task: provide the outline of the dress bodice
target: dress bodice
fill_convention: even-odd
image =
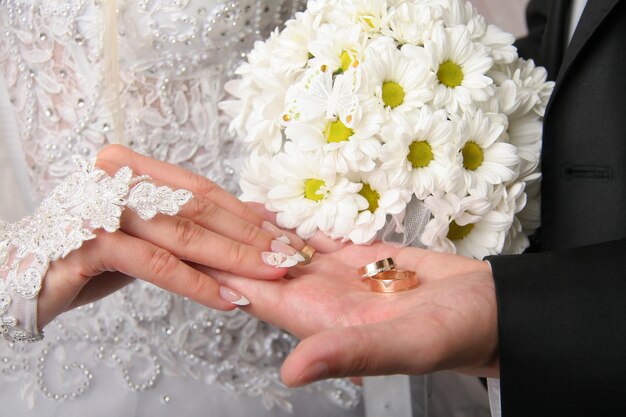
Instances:
[[[92,158],[107,143],[123,143],[142,153],[197,171],[231,191],[236,191],[237,141],[228,131],[229,120],[217,108],[224,95],[224,84],[255,40],[267,36],[271,30],[304,5],[304,1],[266,0],[220,1],[205,0],[0,0],[0,71],[6,82],[36,199],[41,199],[72,169],[71,156],[76,152]],[[157,415],[174,410],[176,401],[183,404],[176,415],[195,415],[203,408],[218,410],[215,415],[275,415],[296,406],[295,415],[349,415],[359,411],[360,392],[346,381],[328,381],[291,394],[280,382],[277,368],[296,342],[288,334],[239,312],[216,312],[137,281],[109,298],[63,315],[46,328],[46,341],[36,345],[0,345],[0,371],[23,400],[22,410],[31,408],[39,415],[51,415],[62,402],[79,416],[87,408],[91,415]],[[120,390],[141,396],[141,405],[112,414],[103,398],[120,398]],[[207,397],[194,397],[195,411],[190,398],[175,392],[196,392]],[[81,399],[103,407],[76,408]],[[308,413],[298,410],[298,396],[307,403]],[[247,413],[234,405],[248,400]]]
[[[37,198],[44,196],[72,168],[69,159],[76,152],[92,157],[106,143],[124,143],[145,154],[191,168],[234,191],[233,168],[230,159],[232,138],[227,131],[227,122],[216,106],[224,97],[223,85],[255,40],[268,35],[270,31],[303,5],[303,1],[274,1],[252,0],[220,2],[212,0],[10,0],[4,2],[1,14],[4,35],[0,41],[0,67],[5,77],[17,118]]]

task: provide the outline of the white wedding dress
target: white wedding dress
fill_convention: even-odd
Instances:
[[[237,192],[237,167],[241,153],[227,128],[229,121],[218,109],[218,103],[225,98],[223,87],[256,39],[264,38],[274,28],[305,5],[303,0],[244,0],[240,1],[184,0],[0,0],[0,73],[4,80],[36,203],[40,200],[72,170],[71,156],[77,153],[93,158],[106,143],[122,143],[146,155],[180,165],[206,176],[232,192]],[[297,342],[290,335],[240,312],[216,312],[142,282],[136,282],[104,300],[64,314],[47,327],[44,342],[29,344],[0,344],[0,405],[5,416],[223,416],[282,416],[291,412],[297,416],[363,416],[361,390],[345,380],[328,381],[293,391],[281,385],[278,373],[281,362]],[[485,408],[470,399],[460,405],[468,412],[454,415],[481,415]]]
[[[16,119],[36,199],[41,199],[72,170],[71,156],[76,152],[93,158],[105,143],[123,143],[142,153],[188,168],[207,176],[231,191],[236,191],[232,138],[227,131],[228,120],[219,113],[217,105],[224,97],[223,86],[255,39],[267,36],[268,32],[303,5],[302,1],[127,0],[118,2],[82,0],[1,1],[0,71],[4,77]],[[315,388],[291,393],[279,383],[278,366],[296,342],[289,335],[243,314],[216,312],[138,281],[107,299],[62,316],[47,328],[44,343],[0,345],[0,367],[3,379],[13,381],[3,387],[3,416],[7,405],[15,411],[6,415],[25,415],[29,407],[36,416],[78,414],[87,410],[90,416],[150,416],[173,412],[177,415],[236,415],[279,415],[294,406],[297,412],[334,415],[359,415],[359,391],[346,381],[319,384]],[[9,388],[20,401],[7,404]]]

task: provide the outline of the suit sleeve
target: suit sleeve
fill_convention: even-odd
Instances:
[[[498,307],[502,409],[503,417],[595,415],[600,416],[622,415],[626,407],[626,273],[626,239],[596,245],[560,251],[523,255],[490,257],[496,288]]]

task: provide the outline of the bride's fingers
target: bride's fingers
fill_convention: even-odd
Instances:
[[[181,259],[258,279],[276,279],[283,276],[287,271],[283,268],[277,268],[264,263],[261,249],[226,237],[198,225],[192,221],[181,217],[157,216],[149,222],[143,222],[132,211],[124,214],[122,225],[122,230],[128,234],[162,248]]]
[[[277,226],[276,217],[276,213],[270,211],[265,208],[263,204],[252,202],[246,202],[245,204],[253,211],[263,218],[262,228],[272,232],[275,236],[279,236],[281,234],[289,240],[289,244],[298,251],[302,250],[307,243],[292,230],[283,229]]]
[[[288,230],[281,229],[269,221],[263,220],[260,224],[248,221],[233,214],[206,198],[196,197],[183,206],[179,215],[192,220],[199,225],[239,242],[254,246],[264,251],[272,251],[272,241],[277,239],[299,251],[305,246],[305,242],[294,233]]]
[[[265,251],[271,249],[271,241],[284,233],[278,230],[274,233],[260,225],[249,222],[223,209],[212,201],[199,196],[189,201],[186,205],[182,207],[178,215],[191,220],[198,225],[231,239],[245,244],[250,245]]]
[[[265,208],[264,204],[256,202],[244,202],[249,208],[260,216],[261,216],[264,220],[276,225],[276,213],[269,210]]]
[[[329,311],[343,310],[343,306],[353,306],[356,299],[362,297],[364,291],[369,294],[369,286],[360,280],[355,270],[329,258],[327,262],[323,262],[315,266],[289,268],[297,279],[281,279],[273,281],[254,280],[201,266],[193,266],[212,276],[221,284],[242,293],[251,301],[251,305],[245,309],[250,314],[279,326],[297,335],[307,335],[314,329],[337,323],[339,317],[346,318],[343,312],[335,316]]]
[[[150,282],[164,289],[190,298],[207,306],[222,310],[230,310],[235,306],[227,300],[221,298],[220,285],[211,277],[189,266],[164,249],[119,231],[114,233],[99,233],[96,239],[85,242],[81,248],[71,253],[63,259],[52,263],[44,280],[38,297],[37,316],[39,326],[43,327],[55,317],[67,310],[72,306],[88,301],[92,296],[99,296],[111,293],[127,283],[128,279],[103,276],[92,281],[93,277],[108,271],[115,271]]]
[[[285,317],[281,317],[284,313],[279,307],[282,299],[284,299],[289,283],[284,280],[269,281],[255,280],[200,265],[193,266],[200,271],[213,277],[220,285],[231,288],[247,297],[251,304],[246,307],[246,312],[262,320],[277,324],[283,322]]]
[[[118,272],[106,272],[91,279],[81,290],[68,307],[67,311],[83,305],[97,301],[133,282],[134,278],[131,277]]]
[[[335,252],[345,247],[348,244],[339,240],[333,239],[318,230],[311,238],[305,242],[312,247],[317,251],[321,253],[330,253]]]
[[[188,265],[166,250],[143,240],[133,237],[121,232],[99,234],[98,238],[94,240],[98,244],[91,246],[91,251],[82,252],[83,256],[104,257],[100,262],[100,270],[118,271],[130,276],[149,282],[166,290],[189,298],[206,306],[220,310],[233,310],[234,304],[221,298],[220,291],[220,286],[212,277],[197,270]]]
[[[184,188],[197,195],[210,199],[217,204],[234,215],[255,224],[260,225],[262,221],[262,217],[234,196],[206,178],[180,167],[144,156],[120,145],[107,145],[98,153],[97,165],[109,173],[112,174],[125,165],[130,167],[136,175],[148,175],[157,182],[161,182],[173,188]]]

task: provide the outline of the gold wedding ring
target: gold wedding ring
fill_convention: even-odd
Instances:
[[[306,265],[310,263],[312,258],[315,253],[316,252],[314,248],[308,245],[306,245],[301,249],[300,254],[304,257],[304,261],[301,262],[302,265]]]
[[[388,258],[381,260],[368,264],[358,269],[358,273],[362,279],[370,278],[382,272],[396,269],[396,264],[392,258]]]
[[[370,287],[373,292],[384,293],[394,293],[408,290],[417,287],[419,282],[415,271],[399,270],[394,269],[378,273],[370,278]]]

